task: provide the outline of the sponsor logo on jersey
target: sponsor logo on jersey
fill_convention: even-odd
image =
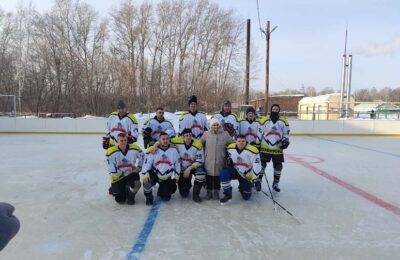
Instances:
[[[248,168],[250,168],[250,165],[246,163],[242,157],[239,156],[235,159],[238,159],[234,162],[234,166],[242,166]]]
[[[121,162],[122,163],[117,166],[117,170],[124,168],[129,168],[133,170],[134,166],[133,164],[129,162],[130,161],[125,158],[123,158]]]
[[[193,161],[189,154],[185,152],[181,157],[180,156],[181,161],[185,161],[191,163],[193,163]]]
[[[157,166],[161,164],[166,164],[170,166],[173,166],[173,163],[171,162],[166,154],[162,154],[161,159],[156,162],[155,165]]]
[[[202,128],[198,121],[195,119],[193,122],[191,129],[198,128],[201,130],[202,130]]]
[[[272,129],[272,130],[266,133],[265,136],[265,137],[273,135],[278,136],[280,138],[282,137],[281,133],[277,131],[274,131],[277,129]]]
[[[248,127],[247,131],[245,133],[246,138],[248,136],[254,136],[252,137],[256,138],[256,134],[251,127]]]
[[[112,132],[117,132],[115,131],[121,132],[125,134],[128,132],[124,129],[124,128],[120,122],[118,122],[117,126],[112,128],[111,131]]]

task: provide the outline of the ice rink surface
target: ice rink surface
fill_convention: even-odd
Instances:
[[[174,194],[170,202],[157,203],[152,207],[146,206],[142,188],[136,198],[136,206],[118,205],[108,193],[109,182],[104,163],[104,152],[101,148],[101,135],[0,135],[0,201],[11,203],[16,207],[15,214],[21,222],[21,230],[0,254],[0,259],[197,259],[399,259],[400,253],[400,138],[390,137],[291,137],[291,144],[287,150],[280,186],[282,192],[273,194],[278,202],[297,217],[301,223],[280,208],[275,211],[272,201],[264,194],[253,191],[253,197],[248,201],[243,201],[237,190],[237,182],[233,181],[233,201],[222,207],[218,201],[212,200],[197,204],[190,199],[182,199],[178,193]],[[267,172],[270,183],[272,179],[272,168],[269,164]],[[264,180],[263,189],[269,193]]]

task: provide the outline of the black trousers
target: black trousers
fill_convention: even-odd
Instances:
[[[150,179],[148,183],[144,185],[145,194],[147,198],[147,196],[151,196],[152,192],[151,190],[153,186],[157,183],[159,183],[159,187],[158,190],[157,195],[161,197],[169,197],[176,192],[177,188],[176,182],[170,178],[169,178],[165,180],[160,180],[157,175],[154,171],[149,171],[149,173]]]
[[[276,169],[276,168],[281,166],[284,161],[284,155],[282,154],[276,154],[260,153],[261,163],[262,163],[262,167],[265,168],[268,162],[269,163],[272,159],[273,164],[273,168]]]
[[[129,187],[134,188],[135,181],[140,181],[140,178],[138,173],[133,173],[123,178],[118,181],[111,184],[111,188],[112,194],[117,202],[124,202],[126,201],[127,189]]]

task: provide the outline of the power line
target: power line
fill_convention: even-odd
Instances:
[[[265,31],[262,29],[260,17],[259,5],[259,1],[257,0],[257,11],[258,17],[259,27],[261,34],[261,38],[263,34],[266,35]]]

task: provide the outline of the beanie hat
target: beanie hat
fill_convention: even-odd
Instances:
[[[192,134],[192,133],[191,129],[187,128],[186,128],[182,131],[181,135],[184,136],[184,135],[189,133]]]
[[[197,97],[194,95],[193,95],[189,97],[188,102],[189,106],[192,102],[195,102],[197,105]]]
[[[220,126],[221,124],[218,119],[217,119],[213,117],[213,118],[210,119],[210,128],[213,124],[218,123]]]
[[[255,114],[256,111],[255,110],[253,107],[248,107],[246,110],[246,116],[249,112],[253,112]]]
[[[125,108],[125,104],[123,100],[119,100],[117,103],[117,107],[118,109],[122,109]]]

